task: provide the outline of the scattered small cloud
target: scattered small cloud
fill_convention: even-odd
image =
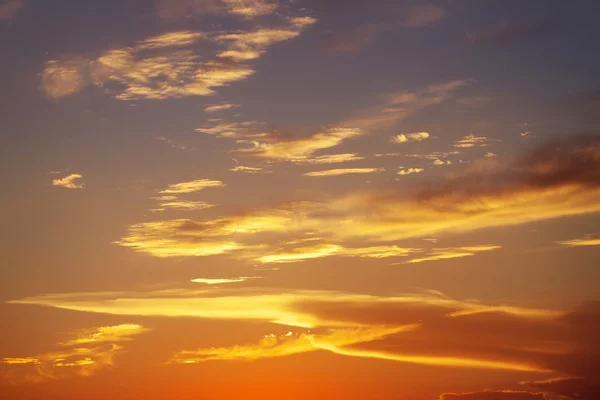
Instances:
[[[416,132],[414,133],[398,134],[392,137],[391,140],[392,143],[400,144],[410,142],[418,141],[422,141],[430,138],[430,134],[427,132]]]
[[[457,141],[453,144],[453,147],[458,148],[484,147],[488,146],[488,142],[491,140],[486,137],[480,136],[476,136],[472,134],[468,134],[470,135],[465,136],[461,139]]]
[[[422,168],[410,168],[406,169],[401,167],[398,171],[398,175],[408,175],[420,173],[424,171],[424,169]]]
[[[70,174],[63,178],[54,179],[52,182],[52,186],[58,186],[63,187],[69,189],[80,189],[84,187],[84,183],[80,182],[83,177],[83,175],[76,173],[72,173],[74,174]]]

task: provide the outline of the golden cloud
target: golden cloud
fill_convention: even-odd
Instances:
[[[399,174],[397,175],[408,175],[420,173],[424,171],[424,169],[422,168],[410,168],[406,169],[401,167],[400,168],[397,173]]]
[[[191,193],[195,192],[200,191],[206,188],[217,187],[222,187],[226,186],[223,182],[216,180],[204,179],[198,180],[178,183],[169,185],[168,188],[161,191],[158,193],[165,194],[176,194]]]
[[[49,97],[57,100],[74,94],[89,85],[103,86],[118,99],[123,100],[179,98],[189,96],[208,96],[214,94],[214,89],[246,79],[255,73],[253,68],[240,62],[260,57],[270,45],[299,36],[305,28],[316,20],[287,18],[281,28],[264,28],[254,31],[240,31],[211,34],[187,30],[170,32],[144,39],[131,46],[108,50],[95,60],[78,57],[62,60],[52,60],[45,63],[41,76],[42,80],[42,91]],[[250,2],[239,0],[223,0],[232,12],[250,16],[254,11],[261,15],[271,4],[257,0]],[[211,57],[198,53],[198,49],[194,45],[200,40],[208,40],[217,44],[217,52]]]
[[[266,321],[311,330],[297,335],[291,334],[279,337],[269,335],[258,344],[177,352],[171,362],[192,363],[210,360],[247,360],[323,350],[346,356],[373,358],[437,366],[541,372],[550,372],[559,367],[569,370],[567,366],[547,358],[546,348],[563,348],[564,352],[552,354],[562,360],[568,360],[581,348],[572,323],[578,323],[567,313],[548,310],[501,305],[487,305],[474,301],[459,301],[431,291],[389,297],[326,291],[302,291],[249,288],[232,290],[211,288],[203,290],[177,289],[145,293],[77,293],[38,296],[10,302],[14,304],[35,304],[87,312],[96,312],[120,315],[161,316]],[[490,321],[503,329],[489,330]]]
[[[69,189],[79,189],[84,187],[84,184],[79,182],[79,179],[83,178],[82,174],[74,173],[63,178],[55,179],[51,182],[53,186],[58,186],[63,187]]]
[[[400,144],[410,142],[417,141],[422,141],[427,139],[430,138],[430,134],[427,132],[414,132],[416,133],[399,134],[392,137],[391,140],[392,143]]]
[[[319,171],[309,172],[304,174],[305,176],[318,177],[326,177],[343,175],[348,174],[365,174],[384,171],[384,168],[347,168],[345,169],[338,169]]]
[[[132,340],[136,336],[149,330],[137,324],[123,324],[114,326],[106,326],[81,330],[73,334],[74,338],[59,344],[59,350],[40,354],[33,357],[11,358],[0,358],[0,364],[11,367],[12,376],[21,381],[30,381],[37,382],[47,379],[65,378],[74,374],[86,376],[92,375],[101,368],[112,365],[114,356],[124,348],[115,343]]]
[[[564,241],[555,242],[558,244],[569,247],[592,246],[600,246],[600,238],[593,235],[590,235],[585,237]]]
[[[205,107],[204,111],[207,113],[212,113],[216,112],[230,109],[240,107],[240,105],[238,104],[224,103],[220,104],[216,104]]]
[[[302,162],[311,158],[315,152],[325,149],[337,146],[345,140],[361,135],[361,131],[357,129],[343,128],[333,128],[324,132],[314,134],[308,137],[279,141],[275,141],[267,139],[263,141],[257,139],[251,142],[254,147],[240,149],[239,151],[256,157],[277,160],[297,162]]]
[[[430,253],[424,257],[411,259],[406,263],[419,263],[427,261],[433,261],[447,259],[459,258],[472,256],[479,252],[482,252],[494,250],[501,248],[501,246],[493,245],[481,245],[479,246],[467,246],[451,248],[438,248],[432,249]]]

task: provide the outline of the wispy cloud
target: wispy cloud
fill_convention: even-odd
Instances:
[[[284,161],[301,162],[311,159],[316,152],[322,150],[337,146],[347,139],[354,138],[361,135],[361,131],[357,129],[347,128],[332,128],[324,132],[317,133],[307,137],[280,140],[269,138],[263,140],[259,139],[250,141],[252,147],[239,149],[238,151],[244,153],[260,158]]]
[[[581,238],[574,239],[570,240],[555,242],[558,244],[564,246],[570,247],[593,246],[600,246],[600,237],[597,235],[588,235]]]
[[[24,7],[26,3],[25,0],[8,0],[0,5],[0,20],[10,20],[16,17],[18,14]]]
[[[166,188],[158,193],[165,194],[180,194],[197,192],[207,188],[222,187],[227,186],[222,182],[217,180],[203,179],[192,181],[171,184]]]
[[[224,103],[220,104],[216,104],[205,107],[204,111],[207,113],[212,113],[216,112],[230,109],[240,107],[240,105],[238,104],[227,103]]]
[[[482,245],[478,246],[469,246],[446,248],[436,248],[431,250],[428,254],[423,257],[411,259],[406,263],[419,263],[429,261],[433,261],[474,256],[476,253],[494,250],[501,248],[501,246],[495,245]]]
[[[402,91],[391,93],[386,96],[383,102],[377,106],[360,112],[355,116],[344,121],[341,125],[344,126],[370,130],[393,127],[398,122],[428,107],[445,102],[452,97],[455,91],[464,86],[467,82],[464,80],[455,80],[443,83],[430,85],[422,89],[414,91]]]
[[[256,279],[260,279],[262,277],[239,277],[235,278],[196,278],[190,281],[194,283],[199,283],[209,285],[217,285],[234,283],[238,283],[250,280]]]
[[[356,27],[351,31],[338,34],[328,39],[326,46],[327,50],[334,53],[351,53],[358,52],[359,50],[375,41],[376,37],[381,33],[389,30],[392,26],[388,24],[372,22],[360,25]]]
[[[214,94],[215,89],[246,79],[255,73],[253,67],[242,62],[260,57],[270,45],[297,37],[308,26],[317,21],[309,17],[282,17],[283,22],[273,28],[262,28],[252,31],[217,32],[210,34],[194,31],[173,31],[141,40],[130,46],[108,50],[95,59],[76,57],[46,61],[42,73],[42,90],[47,97],[57,100],[72,95],[88,86],[101,86],[119,100],[152,99],[156,100],[192,96],[208,96]],[[265,9],[267,3],[261,8],[259,0],[252,3],[224,0],[231,11],[236,10],[242,14]],[[196,45],[200,40],[216,44],[216,53],[209,56],[200,53],[200,48]]]
[[[54,351],[40,354],[32,357],[6,358],[0,358],[0,365],[3,364],[9,368],[20,367],[11,371],[13,380],[28,382],[36,382],[48,379],[64,378],[75,375],[87,376],[92,375],[98,370],[113,365],[114,356],[123,351],[123,347],[117,343],[131,340],[136,336],[148,331],[148,329],[136,324],[123,324],[114,326],[105,326],[77,331],[71,335],[72,339],[58,344],[58,348]]]
[[[268,289],[259,292],[254,288],[239,288],[234,291],[213,286],[202,290],[184,289],[143,293],[75,293],[37,296],[10,302],[14,304],[35,304],[87,312],[96,312],[120,315],[161,316],[271,322],[292,327],[301,332],[281,335],[267,335],[257,344],[179,351],[169,361],[185,364],[219,360],[251,360],[324,350],[345,356],[383,359],[392,361],[444,367],[541,372],[561,371],[574,374],[572,358],[577,357],[580,346],[590,346],[592,336],[584,336],[594,328],[580,322],[590,320],[577,318],[578,314],[506,305],[488,305],[482,302],[455,300],[434,291],[423,291],[390,297],[330,291],[308,291]],[[493,332],[488,329],[491,322],[496,328]],[[553,357],[549,359],[547,351],[552,351]],[[463,340],[468,333],[471,340]]]
[[[336,169],[320,171],[309,172],[304,174],[305,176],[318,177],[326,177],[343,175],[348,174],[365,174],[384,171],[384,168],[347,168],[345,169]]]
[[[438,6],[424,4],[426,5],[421,5],[410,7],[406,10],[406,15],[402,25],[408,28],[417,28],[432,25],[445,17],[446,13],[444,9]]]
[[[173,201],[169,201],[160,203],[160,207],[167,209],[188,210],[188,211],[197,210],[201,210],[214,207],[214,205],[202,201],[180,200],[175,200]]]
[[[241,172],[254,174],[262,172],[267,172],[261,167],[251,167],[243,166],[239,165],[229,170],[235,172]]]
[[[84,187],[84,184],[79,180],[83,178],[82,174],[74,173],[62,178],[55,179],[51,182],[53,186],[58,186],[63,187],[69,189],[79,189]]]

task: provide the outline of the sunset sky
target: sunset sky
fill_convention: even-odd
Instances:
[[[0,0],[1,87],[0,163],[4,185],[0,202],[0,399],[17,400],[321,400],[600,400],[600,4],[591,0]]]

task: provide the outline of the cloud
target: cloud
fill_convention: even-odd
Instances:
[[[346,356],[372,358],[442,367],[507,370],[550,373],[557,368],[571,371],[567,362],[581,352],[590,350],[594,326],[580,320],[570,313],[505,305],[487,305],[480,302],[455,300],[434,291],[423,291],[392,296],[379,296],[327,291],[310,291],[246,288],[227,289],[212,287],[200,290],[176,289],[155,292],[83,293],[43,295],[10,302],[14,304],[35,304],[87,312],[97,312],[118,315],[161,316],[270,322],[310,330],[304,333],[290,334],[280,337],[269,335],[258,344],[177,352],[171,362],[192,363],[210,360],[247,360],[323,350]]]
[[[236,278],[196,278],[191,280],[191,282],[196,283],[200,283],[208,285],[219,285],[224,284],[237,283],[246,281],[254,279],[259,279],[262,277],[240,277]]]
[[[108,50],[95,59],[73,57],[45,62],[41,76],[43,93],[51,99],[58,100],[76,93],[88,86],[103,87],[105,91],[120,100],[136,100],[141,99],[158,100],[191,96],[209,96],[215,93],[215,88],[223,87],[248,78],[256,72],[251,66],[242,62],[260,57],[270,45],[299,36],[305,28],[317,20],[310,17],[280,17],[284,21],[273,28],[264,27],[257,30],[208,33],[187,30],[169,32],[141,40],[132,45]],[[250,2],[227,0],[225,4],[242,13],[258,8],[259,1]],[[199,52],[207,47],[196,46],[199,41],[211,42],[216,46],[215,54],[207,55]]]
[[[455,80],[443,83],[430,85],[422,89],[414,91],[401,91],[388,94],[382,103],[377,106],[360,112],[355,116],[343,121],[342,126],[358,128],[366,130],[373,130],[392,127],[401,120],[405,119],[426,108],[443,102],[451,98],[454,92],[466,84],[465,80]]]
[[[420,173],[424,171],[424,169],[422,168],[410,168],[406,169],[402,167],[400,167],[397,173],[399,174],[397,175],[408,175]]]
[[[203,17],[209,15],[226,15],[228,14],[242,18],[247,19],[273,14],[279,8],[279,2],[276,0],[271,1],[261,0],[179,0],[175,2],[168,0],[155,0],[155,7],[158,17],[163,20],[172,21],[193,17]]]
[[[440,395],[439,400],[551,400],[550,396],[546,393],[536,393],[524,391],[500,390],[498,391],[490,390],[479,392],[474,392],[458,394],[452,393],[447,393]]]
[[[276,43],[292,39],[300,35],[307,26],[316,23],[316,19],[306,17],[310,19],[291,19],[287,27],[276,29],[263,28],[253,31],[234,33],[229,33],[216,36],[215,41],[225,44],[225,49],[216,55],[218,58],[227,59],[237,62],[255,59],[260,57],[266,50],[270,46]]]
[[[0,376],[9,377],[14,383],[33,382],[38,382],[48,379],[65,378],[74,375],[88,376],[107,366],[113,365],[113,359],[116,354],[122,352],[123,348],[118,343],[132,340],[136,336],[148,331],[148,329],[136,324],[123,324],[114,326],[105,326],[81,330],[70,334],[73,338],[65,342],[59,343],[56,350],[31,357],[5,358],[0,358]]]
[[[318,177],[323,177],[336,176],[348,174],[365,174],[384,171],[384,168],[348,168],[346,169],[336,169],[320,171],[309,172],[304,174],[305,176]]]
[[[160,203],[160,207],[167,209],[188,210],[190,211],[195,210],[201,210],[214,207],[214,205],[201,201],[179,200],[169,201]]]
[[[347,128],[331,128],[324,132],[314,134],[310,136],[301,138],[284,140],[264,139],[265,140],[256,139],[251,141],[252,147],[239,149],[238,151],[255,157],[282,161],[301,162],[311,159],[314,154],[318,151],[334,147],[342,143],[344,140],[354,138],[361,135],[361,131],[357,129]]]
[[[431,135],[427,132],[417,132],[413,133],[401,134],[396,135],[391,138],[391,142],[394,143],[398,144],[416,141],[420,141],[428,139]]]
[[[461,139],[457,141],[453,144],[453,147],[458,148],[484,147],[488,146],[489,139],[485,137],[479,137],[472,134],[468,134],[470,135],[465,136]]]
[[[446,14],[442,7],[431,5],[420,5],[411,7],[406,10],[406,16],[402,25],[407,28],[417,28],[431,25],[444,18]]]
[[[25,4],[25,0],[8,0],[0,5],[0,20],[11,20],[16,17],[19,12],[24,8]]]
[[[448,151],[446,152],[434,152],[430,153],[408,154],[403,154],[404,156],[413,158],[429,160],[436,161],[434,160],[444,159],[452,155],[457,155],[461,153],[458,151]]]
[[[222,103],[224,104],[210,105],[206,107],[205,107],[204,111],[207,113],[212,113],[216,112],[230,109],[240,107],[240,104]]]
[[[539,38],[555,32],[559,26],[556,20],[545,18],[535,18],[537,19],[507,21],[484,31],[467,33],[466,37],[469,42],[476,46],[497,47],[502,47],[514,45],[518,43]]]
[[[195,44],[199,41],[206,38],[205,35],[199,32],[187,31],[176,31],[149,38],[138,42],[137,45],[137,50],[159,49],[175,47],[183,47]]]
[[[497,157],[497,154],[490,152],[486,152],[485,157],[486,158],[492,158]]]
[[[262,172],[265,170],[261,167],[251,167],[241,166],[237,166],[229,170],[235,172],[240,172],[251,173],[253,174]]]
[[[412,253],[420,251],[420,249],[414,248],[406,248],[393,245],[385,245],[365,247],[347,248],[336,244],[320,243],[315,245],[300,247],[295,247],[289,250],[279,250],[254,258],[261,263],[286,263],[303,261],[332,256],[338,256],[368,258],[380,259],[394,257],[405,257]],[[293,244],[293,241],[288,244]]]
[[[476,253],[481,252],[495,250],[501,248],[501,246],[493,245],[483,245],[479,246],[467,246],[451,248],[436,248],[431,250],[430,253],[423,257],[411,259],[405,263],[419,263],[423,262],[466,257],[475,255]]]
[[[351,161],[362,160],[365,158],[356,155],[355,153],[346,153],[344,154],[322,155],[317,156],[313,156],[305,159],[293,160],[294,163],[305,164],[330,164],[341,163]]]
[[[289,203],[274,207],[254,209],[209,220],[169,220],[132,225],[119,244],[162,257],[171,256],[217,254],[235,250],[251,259],[255,256],[252,246],[261,246],[263,252],[272,250],[274,234],[281,240],[296,240],[307,236],[323,238],[326,242],[345,247],[358,239],[374,245],[386,242],[476,230],[485,228],[504,227],[532,222],[600,212],[600,136],[581,136],[548,143],[514,160],[485,169],[469,170],[436,182],[423,182],[400,192],[395,189],[370,189],[352,192],[338,198]],[[204,252],[205,245],[212,249],[213,242],[221,251]]]
[[[41,76],[41,89],[47,97],[54,100],[58,100],[76,93],[88,85],[88,81],[85,77],[85,68],[87,64],[87,60],[80,58],[73,58],[64,61],[56,60],[47,61],[44,66]]]
[[[587,235],[587,236],[580,238],[564,241],[555,242],[560,245],[569,247],[592,246],[600,246],[600,238],[595,235]]]
[[[377,35],[390,29],[390,25],[379,23],[367,23],[358,26],[351,31],[336,35],[329,39],[326,44],[326,49],[333,53],[354,53],[359,51],[364,47],[375,41]]]
[[[178,183],[169,185],[168,188],[161,191],[158,193],[165,194],[178,194],[191,193],[195,192],[200,191],[206,188],[217,187],[222,187],[227,186],[222,182],[217,180],[203,179],[198,180]]]
[[[448,165],[452,165],[452,161],[448,160],[435,159],[433,162],[433,165],[439,166]]]
[[[560,396],[566,396],[559,399],[566,399],[564,400],[575,399],[596,399],[600,393],[600,382],[592,382],[582,377],[557,377],[544,380],[522,382],[519,384],[555,393]]]
[[[180,143],[178,143],[169,138],[163,136],[159,136],[158,138],[157,136],[157,140],[164,142],[168,144],[173,148],[180,150],[190,150],[187,145]]]
[[[79,189],[84,187],[84,184],[79,182],[79,179],[83,178],[82,174],[74,173],[63,178],[55,179],[51,182],[53,186],[58,186],[63,187],[69,189]]]
[[[182,351],[174,355],[170,362],[184,364],[191,364],[214,360],[254,360],[266,358],[280,357],[321,350],[332,351],[355,344],[375,341],[390,335],[399,333],[405,330],[414,329],[411,325],[403,327],[377,327],[337,330],[332,330],[324,334],[316,334],[304,333],[296,335],[292,334],[277,336],[272,334],[266,335],[258,344],[243,346],[236,346],[225,348],[211,348],[188,351]]]

